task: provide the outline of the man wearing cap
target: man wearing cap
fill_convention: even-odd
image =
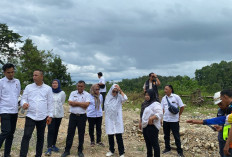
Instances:
[[[105,83],[106,85],[105,78],[103,76],[102,72],[98,72],[99,83],[98,84],[100,87],[100,93],[103,97],[102,111],[103,110],[104,112],[104,104],[106,93],[106,87]]]

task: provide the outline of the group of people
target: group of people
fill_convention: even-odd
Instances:
[[[229,128],[231,128],[232,120],[232,90],[230,89],[226,89],[219,92],[216,92],[214,95],[214,103],[216,106],[217,104],[219,108],[217,113],[217,117],[215,118],[200,120],[189,120],[185,121],[188,123],[195,124],[201,124],[210,126],[214,131],[218,131],[218,132],[219,152],[221,157],[232,157],[232,129]]]
[[[164,137],[165,143],[165,148],[161,153],[164,154],[171,152],[170,141],[170,130],[175,138],[175,143],[177,147],[177,152],[179,157],[183,157],[183,151],[181,147],[181,143],[179,131],[179,123],[180,117],[184,109],[184,105],[180,97],[176,94],[174,94],[174,90],[172,85],[166,85],[164,89],[165,95],[162,99],[160,104],[159,100],[158,87],[161,84],[156,74],[154,73],[150,73],[149,78],[145,83],[143,87],[145,94],[145,99],[141,106],[140,119],[139,124],[139,128],[142,129],[146,145],[147,151],[147,157],[153,157],[153,149],[154,151],[154,157],[160,157],[160,149],[158,135],[162,124],[163,126]],[[174,108],[178,112],[173,112]]]
[[[99,83],[92,85],[89,94],[85,89],[85,81],[79,80],[76,86],[77,90],[71,92],[68,101],[70,108],[69,122],[68,126],[65,150],[61,156],[64,157],[70,155],[70,150],[72,146],[76,128],[78,129],[78,134],[79,142],[77,154],[80,157],[84,157],[83,149],[86,122],[88,119],[89,127],[89,134],[92,148],[95,144],[94,131],[96,125],[96,145],[104,146],[101,140],[102,130],[101,128],[102,124],[103,108],[105,111],[105,128],[109,143],[109,152],[106,153],[106,156],[110,156],[114,155],[114,136],[116,136],[118,147],[120,157],[124,157],[124,147],[122,135],[124,131],[122,113],[122,104],[128,99],[118,84],[113,84],[106,96],[106,91],[105,80],[102,73],[100,71],[98,74],[99,79]],[[20,104],[24,110],[27,110],[25,121],[24,133],[21,142],[20,157],[26,157],[28,153],[30,139],[36,126],[37,134],[36,152],[35,157],[41,157],[44,143],[44,137],[46,125],[48,125],[47,142],[47,149],[45,153],[46,156],[50,156],[54,150],[55,153],[60,151],[56,144],[59,129],[64,113],[63,105],[66,98],[66,94],[61,88],[61,83],[57,78],[52,81],[51,87],[43,82],[43,70],[34,70],[33,75],[34,83],[27,85],[23,93]],[[10,157],[11,149],[18,116],[18,97],[20,96],[21,88],[20,81],[14,77],[14,72],[15,68],[13,64],[7,63],[2,67],[5,77],[0,80],[0,116],[1,122],[0,147],[2,147],[4,140],[5,142],[4,157]]]
[[[99,83],[91,85],[89,94],[85,89],[85,82],[81,80],[77,83],[76,90],[71,92],[68,101],[70,107],[70,111],[65,150],[60,157],[70,156],[70,152],[77,127],[79,143],[77,154],[80,157],[84,157],[83,149],[86,121],[88,121],[89,125],[90,146],[94,148],[95,144],[105,146],[101,140],[102,130],[102,123],[103,111],[105,111],[105,131],[108,136],[109,150],[105,156],[113,156],[115,152],[114,143],[114,136],[116,137],[118,148],[119,156],[124,157],[125,152],[122,135],[124,130],[122,111],[122,104],[128,99],[126,95],[122,90],[119,85],[113,84],[106,95],[106,83],[102,73],[98,72]],[[24,133],[21,142],[20,157],[26,157],[28,153],[30,139],[36,126],[37,134],[36,157],[41,157],[44,143],[44,137],[46,125],[48,125],[47,142],[47,148],[45,155],[50,156],[54,150],[55,153],[61,151],[56,145],[57,138],[61,122],[64,115],[64,111],[63,104],[65,103],[66,95],[62,90],[60,81],[57,78],[52,81],[51,87],[43,82],[43,71],[34,69],[33,76],[34,83],[27,85],[23,93],[20,104],[24,110],[27,110],[25,121]],[[144,101],[141,105],[139,127],[143,132],[144,137],[147,150],[147,157],[158,157],[161,155],[158,137],[160,128],[163,126],[165,145],[165,149],[161,152],[164,154],[171,151],[170,142],[170,132],[172,131],[177,149],[178,156],[183,157],[183,150],[181,147],[181,143],[179,131],[180,125],[179,126],[180,117],[184,110],[184,105],[181,99],[174,91],[172,85],[166,85],[164,89],[165,94],[160,103],[158,91],[158,87],[161,83],[155,73],[150,73],[149,78],[144,84]],[[18,99],[21,89],[20,81],[14,77],[14,65],[9,63],[2,67],[5,77],[0,80],[0,114],[1,122],[0,149],[5,140],[4,157],[10,157],[11,149],[18,116]],[[188,123],[209,125],[214,124],[219,124],[212,127],[219,131],[218,137],[221,156],[228,156],[232,155],[232,130],[230,128],[232,121],[232,90],[225,90],[214,95],[215,102],[219,107],[218,114],[218,118],[202,120],[187,120]],[[94,129],[96,126],[96,141],[94,135]],[[230,118],[224,116],[231,114]]]

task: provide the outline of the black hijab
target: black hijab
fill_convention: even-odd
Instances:
[[[156,101],[155,98],[153,89],[148,89],[147,91],[146,89],[145,95],[146,93],[150,96],[150,100],[149,101],[145,100],[142,104],[141,107],[140,118],[142,118],[143,113],[146,107],[147,107],[155,101]]]

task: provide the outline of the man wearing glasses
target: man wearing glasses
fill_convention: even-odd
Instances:
[[[144,91],[144,92],[149,89],[153,89],[155,96],[155,100],[159,102],[158,85],[159,86],[161,84],[156,74],[152,72],[152,73],[149,74],[149,79],[145,82],[143,87]]]

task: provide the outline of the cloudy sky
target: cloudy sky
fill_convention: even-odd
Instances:
[[[24,39],[31,38],[39,50],[53,50],[53,53],[60,55],[64,63],[68,65],[68,70],[75,81],[82,79],[88,82],[94,82],[98,80],[96,72],[102,71],[107,80],[120,80],[124,78],[133,78],[145,75],[151,72],[166,76],[185,75],[193,77],[195,70],[215,62],[219,63],[221,60],[232,61],[232,1],[226,0],[212,0],[208,1],[204,0],[29,0],[0,0],[0,23],[6,23],[10,28],[24,37]]]

